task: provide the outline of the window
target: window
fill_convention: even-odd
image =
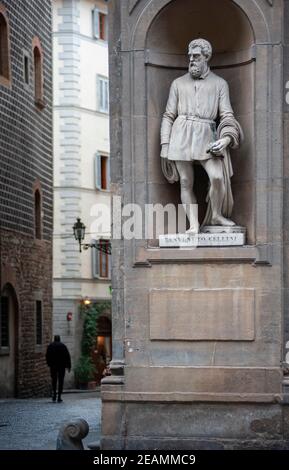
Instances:
[[[41,195],[39,189],[36,189],[34,193],[34,213],[35,233],[35,237],[36,239],[40,239],[42,238],[41,221]]]
[[[23,68],[24,80],[25,84],[29,85],[29,59],[28,54],[24,52],[23,57]]]
[[[104,156],[97,153],[95,157],[95,184],[97,189],[105,190],[109,190],[110,188],[110,161],[108,156]]]
[[[5,8],[0,4],[0,84],[10,86],[10,58],[9,35],[9,28],[8,19],[6,15]]]
[[[33,51],[34,55],[34,78],[35,94],[35,98],[36,102],[39,102],[42,98],[42,69],[41,58],[41,54],[38,48],[36,46]]]
[[[94,248],[92,251],[93,274],[93,277],[110,279],[111,275],[111,255],[102,251],[100,251]],[[103,244],[104,248],[108,250],[109,246],[109,240],[100,240],[98,241],[102,246]],[[93,240],[93,242],[97,243],[97,240]]]
[[[43,54],[41,44],[38,38],[36,36],[32,42],[33,54],[34,76],[34,84],[35,104],[40,108],[44,107],[43,84]]]
[[[93,34],[94,38],[99,39],[106,41],[107,41],[108,37],[108,29],[107,14],[98,10],[96,7],[93,11]]]
[[[7,296],[2,296],[1,299],[0,323],[0,347],[3,348],[9,348],[9,297]]]
[[[98,76],[97,78],[98,98],[98,109],[100,112],[107,113],[109,112],[109,83],[107,78]]]
[[[36,345],[42,345],[42,301],[40,300],[36,300]]]
[[[99,13],[99,31],[100,39],[105,40],[107,40],[107,15],[103,13]]]

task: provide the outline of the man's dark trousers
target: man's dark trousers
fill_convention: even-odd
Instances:
[[[50,367],[52,383],[53,395],[53,401],[56,401],[56,396],[57,382],[58,380],[58,401],[61,401],[61,397],[63,389],[63,385],[65,373],[65,368]]]

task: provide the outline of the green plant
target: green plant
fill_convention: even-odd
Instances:
[[[102,303],[96,303],[92,305],[86,309],[85,314],[83,326],[83,333],[81,346],[81,350],[83,355],[90,356],[91,352],[95,346],[95,342],[97,334],[97,327],[98,319],[103,312],[108,308],[109,304],[107,301]]]
[[[74,368],[74,371],[75,377],[78,383],[85,383],[91,381],[89,380],[93,380],[96,369],[94,364],[92,360],[89,356],[81,355],[76,364]]]
[[[86,383],[94,379],[96,371],[96,367],[92,359],[91,354],[95,347],[97,332],[98,320],[101,315],[109,306],[109,302],[104,302],[102,303],[96,303],[84,308],[81,306],[80,312],[83,317],[83,330],[81,346],[81,355],[74,368],[75,379],[78,384],[82,383]]]

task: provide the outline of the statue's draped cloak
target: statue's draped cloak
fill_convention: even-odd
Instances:
[[[222,158],[223,168],[223,172],[225,188],[225,194],[222,206],[222,213],[226,218],[230,218],[232,213],[234,200],[233,199],[230,180],[233,175],[233,170],[228,146],[223,152],[223,157],[218,158]],[[232,116],[228,116],[223,119],[218,127],[217,132],[217,139],[219,139],[228,136],[231,138],[232,142],[230,148],[238,148],[240,144],[243,139],[243,132],[241,127],[237,120]],[[208,202],[206,214],[204,219],[201,225],[210,225],[212,216],[211,204],[208,191],[208,193],[206,201]]]

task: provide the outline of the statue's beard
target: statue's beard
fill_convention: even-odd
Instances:
[[[200,78],[203,72],[203,67],[196,65],[192,64],[191,66],[190,64],[189,71],[190,73],[193,78]]]

